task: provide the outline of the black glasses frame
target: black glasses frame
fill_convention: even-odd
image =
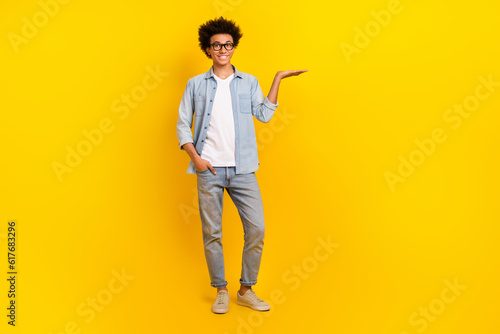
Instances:
[[[215,51],[219,51],[222,49],[222,45],[228,51],[230,51],[234,49],[234,43],[230,42],[226,42],[225,44],[219,43],[215,42],[217,43],[213,43],[209,45],[212,46]],[[215,47],[218,46],[218,48]],[[227,48],[230,47],[230,49]]]

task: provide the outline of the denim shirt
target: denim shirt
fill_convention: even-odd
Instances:
[[[265,123],[270,121],[278,105],[270,102],[264,95],[256,77],[252,75],[236,70],[235,66],[231,65],[234,70],[234,77],[230,83],[230,88],[235,131],[235,174],[250,173],[258,170],[259,162],[258,158],[256,137],[253,117]],[[209,71],[189,79],[180,103],[177,125],[177,135],[180,149],[184,150],[183,145],[191,141],[200,157],[202,152],[206,138],[210,117],[217,88],[217,82],[214,77],[212,65]],[[197,169],[191,160],[186,173],[195,174]],[[191,130],[194,116],[195,121],[193,134]]]

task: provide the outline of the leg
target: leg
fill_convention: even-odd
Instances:
[[[242,293],[257,283],[257,278],[260,266],[264,240],[265,229],[264,220],[263,205],[261,196],[255,173],[243,174],[234,174],[234,168],[228,168],[229,173],[231,173],[230,181],[226,188],[230,196],[238,210],[244,229],[244,246],[242,260],[242,269],[240,282],[242,286],[240,290]]]
[[[210,170],[197,173],[198,195],[200,215],[202,224],[202,229],[205,255],[211,281],[211,285],[219,290],[226,289],[227,282],[225,279],[225,273],[223,251],[221,239],[222,237],[222,212],[223,206],[224,184],[223,185],[225,171],[221,168],[216,168],[218,175],[213,175]]]

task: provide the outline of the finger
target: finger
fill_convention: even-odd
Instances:
[[[285,73],[285,77],[288,76],[294,76],[301,75],[299,74],[309,71],[307,70],[290,70],[286,75]]]
[[[215,176],[217,173],[213,167],[212,168],[211,164],[209,164],[208,167]]]

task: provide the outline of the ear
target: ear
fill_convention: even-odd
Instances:
[[[209,53],[210,48],[208,47],[205,49],[207,54]],[[210,54],[210,56],[211,56],[211,55]]]

